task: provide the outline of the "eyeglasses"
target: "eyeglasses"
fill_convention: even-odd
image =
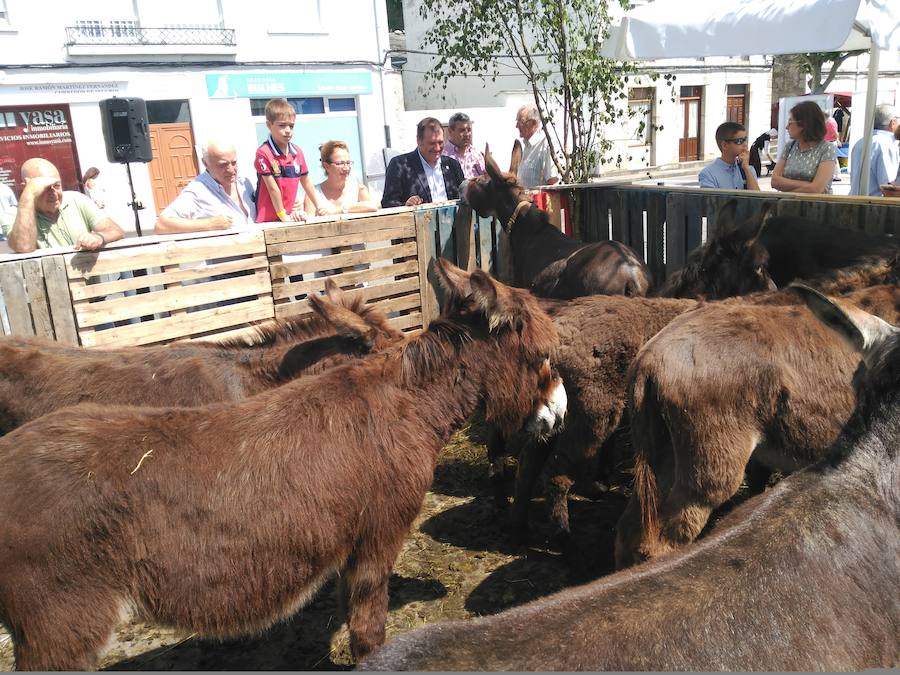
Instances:
[[[353,161],[335,161],[327,160],[327,163],[340,167],[353,167]]]
[[[741,138],[725,139],[725,142],[729,142],[738,145],[744,145],[747,141],[747,137],[743,137]]]

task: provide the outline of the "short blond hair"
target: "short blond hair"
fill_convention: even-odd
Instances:
[[[276,122],[283,118],[295,119],[296,115],[296,111],[292,104],[287,99],[283,98],[275,98],[268,101],[265,107],[265,114],[267,122]]]

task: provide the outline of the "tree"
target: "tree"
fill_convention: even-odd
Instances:
[[[636,72],[634,66],[599,57],[600,40],[607,37],[610,21],[608,0],[420,0],[419,15],[434,23],[424,36],[425,45],[436,49],[435,63],[426,76],[427,87],[445,87],[451,77],[464,73],[494,80],[511,68],[523,75],[529,84],[554,161],[563,182],[586,182],[613,146],[603,135],[603,128],[628,114],[626,85],[627,77]],[[612,0],[627,8],[629,0]]]
[[[841,64],[849,57],[864,53],[867,50],[855,50],[844,52],[823,52],[798,54],[794,56],[794,60],[808,77],[807,84],[811,94],[824,93],[835,77]],[[832,64],[823,82],[823,71],[827,63]]]

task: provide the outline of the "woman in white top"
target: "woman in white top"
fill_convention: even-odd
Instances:
[[[326,176],[326,180],[315,186],[320,202],[332,208],[332,213],[359,213],[378,211],[378,204],[372,199],[367,186],[350,177],[353,165],[347,144],[342,141],[330,140],[320,146],[320,161]],[[316,209],[310,198],[306,196],[303,208],[309,216],[316,216]]]
[[[100,172],[96,167],[91,167],[84,173],[82,181],[83,189],[85,194],[92,199],[99,209],[104,209],[107,200],[105,189],[96,182]]]

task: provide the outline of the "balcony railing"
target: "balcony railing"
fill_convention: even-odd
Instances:
[[[193,26],[151,28],[134,26],[129,22],[120,22],[116,24],[85,23],[84,25],[66,28],[67,46],[82,45],[144,45],[155,46],[178,45],[198,45],[235,46],[235,30],[226,28]]]

